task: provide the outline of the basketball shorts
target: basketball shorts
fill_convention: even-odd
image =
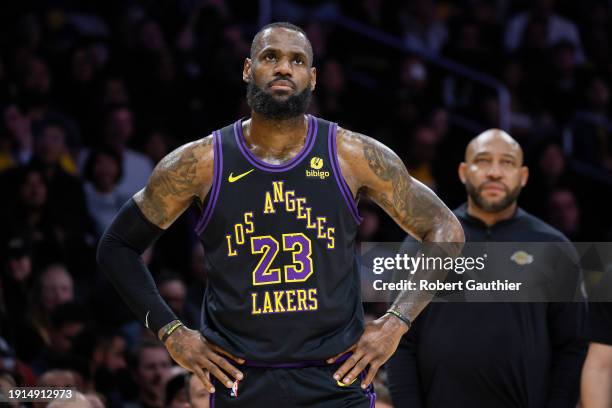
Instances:
[[[361,382],[365,375],[364,371],[352,384],[345,386],[340,384],[332,378],[334,373],[342,363],[343,358],[336,363],[330,365],[324,362],[299,364],[281,364],[271,365],[246,363],[239,367],[245,376],[243,380],[235,383],[233,389],[228,389],[213,378],[213,382],[216,392],[210,396],[210,408],[242,407],[255,408],[296,408],[300,407],[319,408],[374,408],[376,396],[372,384],[365,390],[361,388]]]

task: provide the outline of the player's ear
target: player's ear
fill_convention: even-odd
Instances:
[[[250,82],[251,74],[251,70],[252,62],[250,58],[245,58],[243,69],[243,71],[242,78],[245,83],[249,83]]]
[[[466,180],[466,169],[467,165],[465,162],[461,162],[459,165],[458,169],[458,173],[460,181],[464,184],[465,184]]]
[[[316,86],[316,69],[315,67],[311,67],[311,74],[310,85],[311,91],[315,91],[314,90]]]
[[[527,166],[522,166],[520,170],[521,174],[520,175],[521,181],[520,179],[521,185],[521,187],[525,187],[525,186],[527,183],[529,176],[529,170]]]

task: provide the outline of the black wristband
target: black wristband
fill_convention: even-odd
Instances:
[[[399,312],[395,310],[391,309],[389,309],[386,313],[394,316],[406,324],[408,327],[409,329],[411,326],[411,321],[406,317]]]

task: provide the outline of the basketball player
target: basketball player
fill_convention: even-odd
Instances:
[[[388,313],[364,327],[355,250],[355,236],[360,219],[355,202],[361,195],[376,201],[403,229],[421,241],[453,242],[458,252],[464,239],[460,225],[450,210],[426,187],[410,177],[401,160],[389,149],[369,137],[338,127],[333,123],[305,114],[316,82],[312,46],[301,28],[288,23],[274,23],[263,28],[253,39],[250,58],[245,59],[243,74],[252,117],[236,122],[200,140],[182,146],[163,159],[151,175],[148,185],[122,208],[100,242],[98,260],[122,296],[141,321],[157,333],[176,362],[199,377],[212,394],[219,383],[231,389],[211,395],[211,406],[267,407],[271,406],[370,407],[374,397],[370,384],[379,367],[393,354],[402,335],[426,304],[419,292],[401,294]],[[203,206],[203,215],[195,230],[204,244],[211,267],[202,313],[201,331],[191,330],[180,323],[159,296],[150,274],[137,257],[195,201]]]

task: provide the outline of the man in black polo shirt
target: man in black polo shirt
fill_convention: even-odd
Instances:
[[[575,407],[579,391],[580,373],[587,347],[579,338],[585,309],[582,303],[438,303],[430,304],[416,320],[388,364],[390,389],[395,408],[444,407],[496,407]],[[466,241],[487,242],[569,242],[563,234],[517,207],[517,199],[528,178],[528,170],[523,164],[523,153],[517,142],[503,131],[493,129],[483,133],[471,141],[466,149],[465,160],[460,166],[459,175],[468,193],[468,202],[455,211],[465,231]],[[533,263],[540,262],[535,255]]]

